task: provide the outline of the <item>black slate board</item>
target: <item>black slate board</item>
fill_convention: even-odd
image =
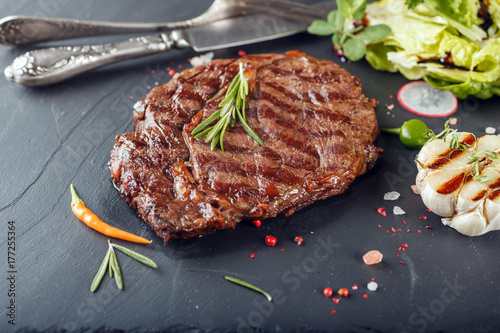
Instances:
[[[169,80],[168,67],[178,71],[190,67],[188,59],[197,55],[193,50],[182,50],[116,64],[49,87],[28,88],[0,79],[0,172],[1,176],[0,215],[1,227],[0,332],[61,332],[254,331],[447,332],[492,332],[500,330],[500,285],[499,232],[474,238],[466,237],[441,224],[440,218],[429,212],[410,188],[417,173],[413,163],[416,152],[405,147],[394,137],[382,134],[376,144],[386,150],[384,156],[375,168],[355,181],[345,194],[312,204],[289,218],[279,217],[264,221],[259,229],[246,220],[235,229],[217,232],[197,239],[171,241],[166,246],[120,197],[109,181],[108,158],[116,135],[132,130],[132,106],[153,87]],[[100,20],[155,21],[186,19],[203,11],[211,1],[147,1],[139,3],[130,0],[112,1],[41,0],[37,2],[0,0],[1,16],[18,14]],[[316,57],[340,63],[363,82],[365,94],[378,100],[377,115],[381,127],[392,127],[415,117],[398,104],[395,97],[399,88],[407,81],[400,75],[375,71],[363,61],[343,64],[332,52],[330,39],[302,34],[279,40],[215,52],[215,58],[234,58],[240,48],[248,53],[282,52],[296,48]],[[119,291],[107,275],[97,292],[91,294],[89,287],[107,249],[107,238],[86,227],[74,217],[70,209],[69,183],[74,184],[85,203],[106,222],[154,240],[148,247],[115,241],[152,257],[160,267],[154,271],[118,253],[124,277],[125,290]],[[484,101],[470,98],[460,102],[456,116],[460,129],[482,135],[486,126],[499,127],[499,98]],[[259,294],[224,281],[225,274],[241,278],[273,293],[276,299],[271,304]],[[336,304],[321,294],[328,285],[333,288],[348,287],[351,295]],[[18,55],[28,49],[0,46],[0,67],[5,68]],[[370,249],[379,249],[385,256],[383,263],[370,267],[363,264],[361,256]],[[9,268],[7,246],[9,226],[15,225],[15,264]],[[383,194],[393,190],[400,192],[402,197],[394,202],[383,201]],[[434,129],[441,128],[446,118],[424,119]],[[273,249],[263,243],[268,233],[279,240]],[[391,211],[395,204],[406,210],[405,216],[394,216]],[[365,286],[374,278],[380,289],[371,293]],[[295,236],[303,236],[304,244],[298,247],[293,241]],[[387,217],[377,214],[378,207],[386,207]],[[73,46],[90,40],[64,42]],[[404,252],[398,249],[402,244],[409,244]],[[117,39],[98,38],[99,43]],[[15,325],[8,324],[15,314]]]

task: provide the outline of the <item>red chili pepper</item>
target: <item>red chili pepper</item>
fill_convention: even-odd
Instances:
[[[329,298],[330,297],[333,295],[333,291],[332,288],[328,287],[324,289],[323,292],[325,296]]]
[[[256,227],[260,227],[261,225],[261,220],[253,220],[253,225]]]
[[[339,304],[340,300],[340,298],[332,298],[332,300],[335,304]]]
[[[255,254],[252,253],[250,256],[250,258],[253,258],[251,259],[255,258]]]
[[[301,245],[303,242],[304,241],[302,237],[298,236],[297,236],[293,239],[295,240],[293,241],[297,243],[297,245]]]
[[[265,243],[269,246],[275,246],[277,242],[276,238],[272,236],[268,235],[265,239]]]
[[[139,243],[144,243],[148,244],[152,242],[144,238],[111,226],[100,220],[98,216],[96,215],[85,206],[84,202],[80,199],[75,190],[75,189],[71,183],[70,188],[72,198],[71,201],[71,206],[72,210],[75,215],[79,219],[91,228],[101,233],[110,237],[118,238],[129,241]]]

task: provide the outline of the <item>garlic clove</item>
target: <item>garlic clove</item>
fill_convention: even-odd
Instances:
[[[462,187],[458,195],[456,203],[456,214],[462,214],[476,208],[485,196],[487,192],[488,186],[482,183],[469,179]]]
[[[424,167],[427,167],[432,164],[436,157],[445,154],[449,149],[449,143],[445,143],[442,139],[437,139],[427,142],[422,148],[418,154],[417,158],[418,164],[417,162],[417,167],[419,171]]]
[[[477,143],[476,150],[480,151],[484,151],[488,150],[493,151],[500,151],[500,136],[494,135],[484,135],[479,139]]]
[[[451,220],[450,224],[454,228],[459,232],[465,235],[470,236],[478,236],[483,234],[487,232],[487,227],[488,223],[485,217],[482,213],[483,208],[483,204],[479,204],[475,209],[466,213],[454,216]]]
[[[433,212],[441,216],[451,216],[455,214],[455,207],[458,194],[465,176],[461,170],[432,170],[434,171],[427,174],[422,173],[419,178],[417,175],[417,186],[424,204]]]

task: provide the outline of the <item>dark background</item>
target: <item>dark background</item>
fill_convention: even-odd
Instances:
[[[439,217],[427,212],[419,197],[412,192],[416,171],[413,161],[416,151],[405,148],[396,137],[381,134],[375,143],[386,151],[376,168],[357,179],[345,194],[313,204],[288,218],[280,217],[264,221],[260,228],[255,228],[250,221],[243,221],[235,229],[216,232],[197,239],[171,241],[166,246],[122,199],[111,184],[108,162],[115,136],[132,129],[132,108],[153,86],[169,81],[168,67],[177,71],[190,67],[188,59],[198,54],[191,50],[175,50],[164,54],[128,61],[97,70],[49,87],[29,88],[0,79],[0,222],[1,265],[3,274],[0,278],[0,331],[132,331],[136,332],[177,331],[237,331],[468,332],[500,331],[500,285],[499,232],[471,238],[442,225]],[[1,16],[19,14],[99,20],[132,21],[161,21],[186,19],[202,12],[211,1],[152,1],[0,0]],[[88,206],[108,223],[151,239],[154,243],[146,246],[114,241],[151,257],[159,264],[158,270],[150,269],[118,252],[125,288],[119,292],[113,279],[106,276],[97,292],[92,294],[88,289],[107,249],[107,237],[92,230],[76,219],[71,212],[69,186],[72,182]],[[342,63],[351,73],[360,77],[367,96],[380,102],[376,110],[381,127],[399,126],[403,121],[416,117],[399,105],[395,97],[399,88],[407,81],[400,75],[374,71],[364,60],[357,63]],[[238,50],[254,53],[282,52],[296,48],[316,57],[341,62],[332,52],[330,38],[302,34],[279,40],[215,52],[215,58],[238,58]],[[460,102],[456,116],[459,129],[482,135],[486,126],[499,127],[499,98],[485,101],[469,98]],[[15,297],[8,297],[7,235],[9,221],[14,221],[16,237]],[[225,281],[225,274],[240,278],[275,294],[275,300],[271,304],[261,295]],[[0,67],[5,69],[15,57],[28,49],[0,46]],[[322,289],[348,287],[351,295],[336,304],[322,294]],[[363,265],[362,254],[376,248],[384,254],[384,262],[375,266]],[[16,326],[8,324],[9,302],[13,298],[16,305]],[[435,130],[441,129],[447,118],[424,119]],[[395,190],[402,194],[398,201],[383,201],[384,193]],[[267,234],[277,237],[276,247],[265,246],[264,239]],[[373,279],[380,285],[376,292],[368,291],[365,285]],[[401,217],[392,214],[395,204],[407,213]],[[293,242],[294,236],[302,236],[305,242],[299,247]],[[389,213],[384,217],[376,212],[382,206]],[[114,37],[92,40],[99,42],[122,39]],[[91,42],[79,40],[64,42],[71,45]],[[407,244],[405,251],[399,250],[400,244]]]

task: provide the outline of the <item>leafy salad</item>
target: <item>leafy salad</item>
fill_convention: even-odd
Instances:
[[[309,28],[309,33],[326,35],[329,25],[335,49],[345,53],[346,58],[357,60],[364,57],[374,69],[394,72],[399,72],[410,80],[424,79],[433,87],[453,92],[459,98],[474,96],[485,99],[500,94],[500,0],[383,0],[368,4],[361,0],[337,0],[339,10],[329,14],[327,21],[313,22]],[[357,47],[365,53],[356,52],[357,59],[351,57],[350,45],[341,41],[336,35],[342,36],[340,30],[347,31],[344,42],[350,38],[364,41],[365,47]],[[350,12],[340,9],[347,6],[351,8],[364,8],[365,12],[361,24],[356,24],[356,20],[361,20],[359,13],[354,17],[346,17]],[[359,37],[368,28],[372,29],[371,39]],[[340,26],[338,16],[342,16],[352,23]]]

